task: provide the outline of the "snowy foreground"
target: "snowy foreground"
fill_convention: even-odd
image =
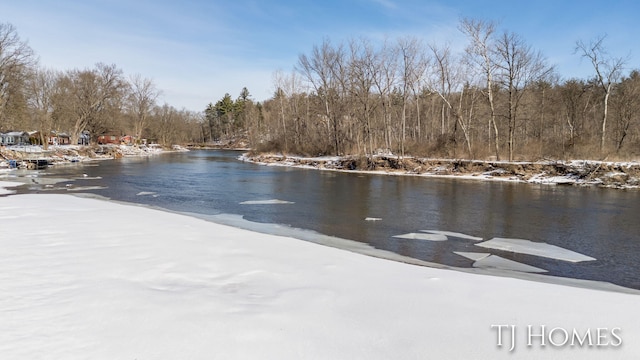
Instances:
[[[638,295],[581,288],[525,280],[417,266],[370,257],[291,238],[256,233],[177,214],[142,207],[67,195],[27,195],[0,196],[0,359],[408,359],[556,359],[640,359],[640,324],[637,317]]]

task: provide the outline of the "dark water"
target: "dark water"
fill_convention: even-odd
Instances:
[[[229,213],[242,215],[250,221],[284,224],[325,234],[368,243],[376,247],[423,260],[468,268],[473,262],[456,254],[452,251],[489,252],[468,240],[456,239],[444,242],[398,239],[391,236],[428,229],[459,232],[488,239],[495,237],[516,238],[545,242],[594,257],[597,261],[574,263],[490,249],[492,254],[549,270],[549,275],[611,282],[640,290],[640,191],[631,191],[413,177],[355,174],[254,165],[235,160],[240,153],[228,151],[193,151],[151,157],[100,162],[97,166],[77,165],[54,167],[47,170],[47,176],[78,178],[72,186],[103,186],[107,188],[87,191],[114,199],[158,206],[173,210],[209,214]],[[294,204],[262,205],[243,205],[239,202],[269,199],[289,201]],[[368,217],[382,218],[382,221],[363,221]],[[156,193],[140,195],[141,191]],[[35,185],[30,191],[40,191]]]

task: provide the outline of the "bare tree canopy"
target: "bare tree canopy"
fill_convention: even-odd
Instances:
[[[604,93],[603,100],[603,109],[601,125],[600,150],[603,154],[605,150],[606,132],[609,108],[609,100],[615,83],[620,77],[626,62],[625,58],[615,58],[608,55],[603,43],[606,38],[606,34],[595,39],[591,40],[588,44],[579,39],[576,44],[576,52],[579,52],[585,58],[589,59],[595,71],[595,81],[602,89]]]
[[[94,69],[68,71],[62,82],[64,97],[60,102],[61,110],[70,118],[71,139],[72,143],[76,143],[81,133],[86,130],[90,130],[94,136],[109,130],[116,118],[112,115],[122,109],[122,104],[128,84],[124,81],[122,71],[113,64],[109,65],[98,63]]]
[[[144,78],[139,74],[131,76],[130,83],[129,95],[127,99],[127,107],[133,122],[133,133],[136,138],[140,139],[147,124],[151,110],[156,105],[156,101],[160,94],[160,92],[151,79]]]
[[[26,42],[20,39],[16,29],[13,25],[6,23],[0,23],[0,130],[16,125],[15,119],[8,119],[9,111],[14,110],[20,106],[19,102],[24,100],[22,97],[22,88],[28,74],[29,68],[35,65],[36,61],[35,56],[33,51]]]

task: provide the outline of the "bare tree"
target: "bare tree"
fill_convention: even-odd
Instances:
[[[37,128],[40,134],[40,141],[44,148],[48,149],[48,136],[54,128],[53,120],[54,102],[59,88],[58,81],[61,75],[57,72],[53,70],[43,69],[35,69],[27,81],[27,101],[29,108],[32,112],[33,117]]]
[[[73,70],[68,72],[61,82],[64,87],[62,99],[58,105],[64,107],[63,112],[71,115],[71,143],[77,143],[80,133],[90,128],[95,132],[106,131],[105,121],[114,120],[110,117],[105,119],[104,115],[111,109],[120,107],[121,102],[127,85],[122,76],[122,71],[117,69],[115,65],[106,65],[98,62],[95,69],[87,70]]]
[[[406,128],[407,118],[407,110],[408,102],[411,91],[415,87],[419,80],[423,75],[424,66],[420,66],[424,63],[424,48],[421,42],[415,38],[408,37],[399,39],[397,44],[398,52],[401,57],[400,64],[400,71],[401,69],[400,79],[402,87],[401,92],[401,101],[402,105],[401,120],[401,135],[400,139],[401,147],[401,156],[405,157]]]
[[[33,51],[26,42],[20,40],[16,29],[13,25],[6,23],[0,23],[0,130],[13,124],[7,124],[7,113],[11,108],[16,106],[18,101],[22,98],[23,86],[29,72],[29,68],[36,64],[36,60]]]
[[[462,129],[469,157],[473,158],[471,143],[471,139],[469,133],[469,124],[464,121],[464,116],[462,108],[465,95],[465,88],[460,70],[456,68],[454,59],[448,46],[440,48],[434,45],[429,46],[432,53],[434,77],[430,86],[431,91],[437,94],[442,99],[441,116],[441,135],[444,135],[446,127],[445,123],[446,113],[450,111],[455,118],[457,124]],[[456,107],[453,103],[453,93],[455,92],[459,101]]]
[[[459,29],[469,38],[470,43],[466,50],[468,56],[468,60],[477,67],[484,78],[486,86],[485,89],[485,94],[489,104],[490,112],[489,126],[493,128],[495,140],[494,145],[496,160],[500,159],[499,137],[496,119],[496,113],[494,97],[494,74],[496,65],[492,49],[493,45],[493,37],[495,30],[495,24],[490,22],[465,18],[460,22]]]
[[[335,155],[341,154],[341,119],[342,115],[340,107],[342,100],[340,96],[345,90],[340,86],[346,82],[338,77],[344,73],[340,69],[344,68],[344,49],[340,46],[334,48],[328,40],[324,40],[321,47],[314,46],[311,57],[304,55],[300,55],[298,63],[297,69],[312,86],[318,96],[322,99],[327,127],[331,134]]]
[[[147,78],[143,78],[139,73],[130,77],[130,92],[127,101],[127,105],[128,109],[131,114],[133,122],[133,129],[134,135],[137,139],[141,139],[152,109],[156,105],[156,101],[160,94],[160,92],[156,87],[152,80]]]
[[[508,136],[507,140],[509,156],[509,161],[513,161],[513,157],[515,141],[514,136],[517,125],[517,118],[520,101],[525,91],[528,90],[531,84],[545,78],[552,72],[553,68],[548,66],[544,58],[540,52],[535,52],[524,41],[520,36],[510,32],[504,32],[502,36],[496,41],[495,53],[496,65],[498,72],[498,81],[507,92],[508,97],[507,114]]]
[[[376,105],[372,91],[374,80],[374,75],[373,71],[376,60],[376,55],[372,45],[368,40],[364,39],[350,41],[351,62],[349,78],[351,82],[351,94],[355,102],[359,120],[361,124],[363,136],[363,151],[364,155],[373,154],[374,148],[374,138],[372,126],[372,118]]]
[[[576,137],[580,134],[582,127],[584,116],[584,109],[589,105],[589,95],[587,91],[587,86],[583,81],[576,79],[568,79],[559,90],[560,97],[562,104],[563,114],[566,119],[567,125],[569,129],[569,148],[574,146]]]
[[[178,124],[179,118],[178,111],[174,108],[166,103],[161,106],[155,106],[151,115],[155,117],[154,121],[157,139],[162,144],[167,145],[175,141],[178,131]]]
[[[302,123],[304,118],[301,113],[300,102],[303,86],[299,74],[294,71],[288,74],[281,71],[277,71],[273,74],[274,94],[274,99],[278,101],[280,123],[282,130],[282,137],[284,141],[284,150],[289,151],[288,138],[288,133],[293,133],[293,144],[296,148],[301,145],[301,132],[306,123]],[[287,131],[290,126],[292,131]]]
[[[281,77],[283,73],[276,72],[274,75],[274,83],[276,83],[276,89],[274,93],[274,100],[278,101],[279,109],[279,123],[281,127],[282,131],[282,138],[284,145],[283,152],[289,152],[287,137],[288,139],[287,131],[287,127],[286,120],[287,116],[286,111],[287,94],[285,92],[283,88],[285,85],[286,80]]]
[[[392,149],[392,123],[391,118],[392,92],[397,83],[397,74],[398,62],[396,48],[389,45],[388,41],[385,41],[377,56],[377,62],[373,64],[374,68],[372,70],[375,88],[378,94],[382,110],[382,120],[384,132],[384,139],[387,151]]]
[[[597,83],[604,92],[603,100],[603,111],[601,125],[601,130],[600,147],[601,155],[604,155],[609,101],[614,84],[620,79],[623,68],[626,62],[624,58],[616,58],[608,56],[606,49],[603,44],[607,35],[603,35],[591,41],[587,44],[580,40],[576,42],[576,52],[580,52],[582,56],[590,60],[595,71],[595,79]]]
[[[616,94],[612,102],[615,109],[615,128],[616,152],[619,153],[622,148],[624,140],[628,137],[633,123],[637,126],[640,119],[640,102],[637,100],[640,99],[640,72],[636,69],[627,77],[621,80],[617,89]]]

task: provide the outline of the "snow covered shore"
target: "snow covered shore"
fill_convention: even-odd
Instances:
[[[621,189],[640,189],[640,162],[614,162],[581,160],[569,161],[555,161],[521,162],[467,160],[455,159],[430,159],[407,156],[401,159],[394,155],[377,155],[369,157],[356,157],[352,156],[314,157],[288,156],[276,154],[263,154],[255,155],[243,154],[238,160],[265,165],[285,166],[351,172],[360,172],[397,175],[411,175],[431,177],[445,177],[470,180],[482,180],[520,182],[536,184],[592,186]]]
[[[33,194],[0,197],[0,352],[2,359],[419,359],[543,359],[640,359],[640,326],[635,315],[640,295],[605,291],[410,265],[371,257],[290,238],[257,233],[204,221],[196,218],[142,207],[67,195]]]
[[[22,166],[23,160],[36,159],[40,159],[47,160],[50,165],[74,162],[80,162],[100,160],[108,160],[125,157],[151,156],[166,152],[188,151],[188,149],[178,145],[173,145],[171,149],[164,149],[158,145],[153,144],[147,145],[123,145],[109,144],[107,145],[83,146],[70,145],[50,146],[47,150],[43,150],[42,146],[22,146],[0,147],[0,170],[8,169],[10,160],[16,161],[19,166]]]

